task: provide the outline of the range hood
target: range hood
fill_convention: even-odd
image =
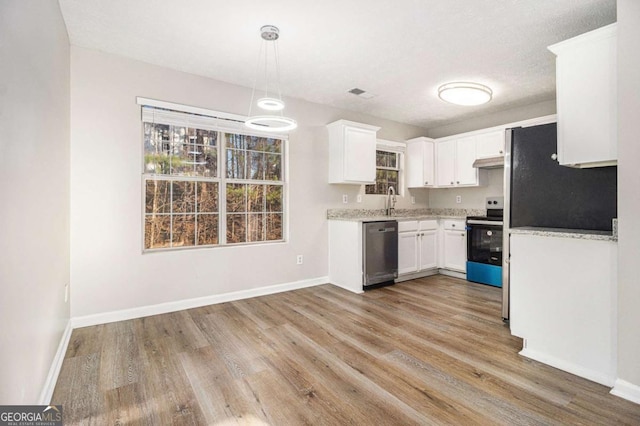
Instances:
[[[473,164],[474,169],[475,168],[491,169],[504,168],[504,156],[497,156],[499,157],[484,158],[475,160]]]

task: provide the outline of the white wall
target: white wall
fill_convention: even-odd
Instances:
[[[287,243],[225,248],[215,248],[142,254],[141,128],[140,111],[135,98],[139,96],[238,114],[246,114],[251,93],[248,89],[96,51],[71,47],[71,246],[72,316],[80,316],[211,295],[328,276],[328,258],[326,209],[343,207],[341,193],[356,194],[359,188],[328,184],[328,134],[325,125],[340,118],[381,126],[378,136],[383,139],[401,141],[424,134],[423,129],[296,100],[288,100],[286,112],[298,120],[299,128],[290,134],[290,207],[289,211],[290,239]],[[296,254],[304,254],[304,265],[295,265]]]
[[[503,196],[504,182],[504,168],[492,169],[488,170],[488,175],[487,184],[479,187],[465,188],[447,188],[433,189],[429,190],[429,197],[428,204],[430,208],[452,208],[481,209],[485,208],[486,198],[490,196]],[[456,203],[456,196],[461,195],[461,204]]]
[[[0,2],[0,135],[0,191],[3,201],[0,210],[0,345],[0,404],[36,404],[69,316],[69,307],[64,301],[64,287],[69,281],[69,47],[67,33],[56,1],[4,1]]]
[[[640,259],[640,221],[637,216],[640,209],[640,173],[638,168],[640,163],[640,52],[637,45],[640,38],[640,3],[636,0],[618,0],[618,159],[618,213],[619,217],[618,324],[618,378],[636,386],[635,393],[636,401],[640,403],[640,277],[638,271],[638,259]]]
[[[432,138],[439,138],[501,125],[507,123],[511,123],[554,114],[556,113],[556,101],[554,99],[520,107],[516,107],[491,114],[484,115],[445,125],[428,129],[428,136]]]

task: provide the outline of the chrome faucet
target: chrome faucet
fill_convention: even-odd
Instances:
[[[395,209],[395,205],[397,200],[396,197],[395,190],[393,186],[389,186],[388,189],[387,193],[386,206],[386,215],[388,216],[392,216]]]

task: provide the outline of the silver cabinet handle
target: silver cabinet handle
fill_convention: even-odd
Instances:
[[[499,153],[502,154],[503,154],[503,150],[500,150]]]
[[[452,228],[453,227],[457,226],[455,224],[451,224]]]
[[[461,182],[457,181],[456,183],[459,184]]]
[[[425,181],[425,185],[429,184],[428,183],[428,181]]]
[[[461,236],[465,236],[464,232],[463,234],[462,232]]]
[[[453,184],[455,182],[451,181],[450,184]]]

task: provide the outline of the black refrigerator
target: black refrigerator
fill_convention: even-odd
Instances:
[[[503,319],[509,319],[509,229],[521,227],[552,228],[612,231],[612,218],[617,217],[617,166],[582,169],[562,166],[556,161],[557,145],[556,123],[508,129],[506,130],[505,178],[505,193],[503,265]]]

